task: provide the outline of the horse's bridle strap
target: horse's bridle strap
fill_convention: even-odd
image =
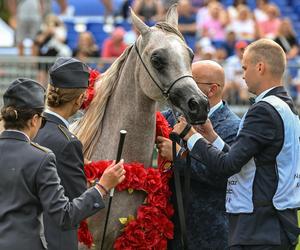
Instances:
[[[188,123],[187,123],[185,127],[181,133],[179,135],[180,138],[184,139],[185,135],[186,136],[190,130],[192,126]]]
[[[175,80],[173,82],[167,90],[164,90],[157,82],[151,74],[144,62],[138,50],[136,43],[135,42],[134,46],[139,58],[147,72],[150,77],[155,84],[160,90],[164,96],[168,99],[169,95],[170,92],[172,88],[175,84],[175,83],[184,78],[188,77],[193,78],[193,76],[191,75],[185,75],[181,76]]]

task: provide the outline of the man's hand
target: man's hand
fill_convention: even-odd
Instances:
[[[173,161],[172,148],[172,141],[170,139],[160,136],[158,136],[157,139],[157,146],[159,154],[164,158],[170,161]],[[177,153],[180,149],[180,147],[177,143],[176,145],[176,151]]]
[[[194,126],[195,130],[199,133],[207,140],[211,143],[212,143],[216,140],[218,136],[216,132],[214,130],[210,120],[208,118],[207,120],[204,124],[200,125],[196,125]]]
[[[172,132],[174,132],[180,135],[182,131],[183,131],[187,124],[187,122],[185,118],[183,117],[179,117],[179,122],[177,124],[176,123]],[[198,132],[192,127],[190,130],[183,139],[186,141],[194,134]]]

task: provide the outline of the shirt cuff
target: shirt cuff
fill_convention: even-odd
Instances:
[[[102,199],[103,197],[103,196],[99,189],[94,186],[94,187],[98,192],[100,195]]]
[[[221,149],[223,149],[225,144],[223,140],[222,140],[220,136],[218,136],[216,140],[212,143],[212,145],[221,151],[223,150]]]
[[[199,139],[203,138],[203,136],[201,134],[197,133],[194,134],[188,139],[187,144],[189,150],[191,151],[193,148],[195,144]]]

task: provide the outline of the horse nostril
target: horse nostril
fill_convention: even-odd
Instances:
[[[188,102],[188,106],[191,111],[197,110],[199,107],[199,103],[193,98],[191,98]]]

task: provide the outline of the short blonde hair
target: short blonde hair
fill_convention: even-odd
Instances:
[[[284,51],[277,43],[270,39],[260,39],[256,41],[247,46],[246,50],[245,50],[244,54],[247,52],[248,55],[250,55],[250,62],[254,64],[256,64],[261,61],[265,62],[269,67],[270,71],[271,74],[277,77],[282,77],[283,74],[285,70],[286,64],[286,56]]]

